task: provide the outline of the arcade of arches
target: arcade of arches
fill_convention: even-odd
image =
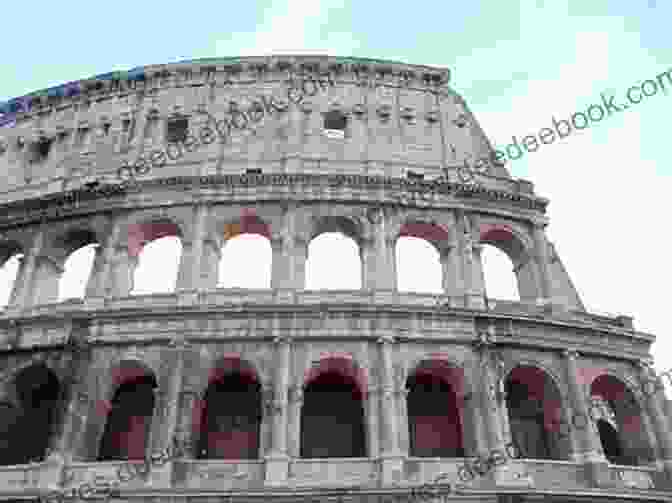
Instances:
[[[0,306],[27,306],[109,294],[116,297],[172,292],[190,285],[192,243],[183,249],[182,232],[176,224],[164,219],[142,224],[129,224],[123,253],[118,246],[112,252],[93,231],[85,229],[68,230],[62,237],[54,237],[42,244],[36,256],[29,259],[33,249],[15,242],[0,242]],[[507,300],[532,300],[541,297],[540,276],[527,256],[527,251],[509,234],[503,231],[484,231],[469,253],[474,252],[478,263],[473,273],[457,273],[452,250],[456,238],[436,224],[410,222],[401,227],[387,258],[395,277],[387,287],[401,291],[433,293],[459,293],[453,282],[461,275],[471,276],[472,288],[492,287],[489,297]],[[204,260],[201,273],[207,288],[276,288],[281,279],[273,279],[272,263],[280,259],[269,225],[254,216],[246,216],[237,223],[225,225],[222,234],[200,243]],[[306,244],[305,263],[298,268],[303,287],[311,290],[368,288],[374,276],[371,251],[371,238],[363,239],[356,224],[343,217],[325,217],[319,228]],[[333,256],[339,256],[339,275],[333,275]]]
[[[215,368],[198,400],[181,413],[191,421],[192,451],[187,456],[198,459],[261,459],[268,447],[262,440],[263,423],[276,421],[268,412],[266,394],[253,366],[238,357],[227,357]],[[368,456],[371,408],[368,403],[380,395],[368,392],[365,374],[351,359],[335,357],[323,359],[307,374],[299,394],[300,458],[359,458]],[[408,429],[408,456],[454,458],[474,455],[476,449],[471,438],[465,439],[465,427],[480,410],[476,398],[479,394],[465,391],[463,371],[443,361],[422,360],[405,380],[405,406]],[[45,458],[61,431],[57,425],[66,420],[66,399],[58,378],[46,365],[39,363],[25,368],[3,384],[2,419],[0,426],[0,465],[15,465]],[[521,458],[571,460],[572,450],[570,439],[559,434],[558,422],[566,407],[553,380],[541,368],[518,365],[505,379],[505,406],[511,439],[521,452]],[[109,403],[94,460],[142,459],[146,454],[158,418],[157,379],[149,369],[136,365],[118,371],[113,380]],[[603,375],[594,380],[591,389],[592,398],[604,402],[604,416],[595,418],[604,455],[612,464],[641,465],[652,462],[655,458],[641,421],[641,410],[627,410],[628,388],[614,377]]]

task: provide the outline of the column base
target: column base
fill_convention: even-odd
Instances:
[[[265,485],[273,487],[284,487],[288,485],[289,466],[290,458],[286,454],[276,453],[268,456],[265,461]]]
[[[400,450],[396,452],[386,452],[380,456],[381,464],[381,481],[383,486],[396,485],[400,484],[405,479],[403,468],[404,458]]]
[[[474,294],[468,293],[470,294],[465,294],[465,306],[469,309],[486,310],[486,305],[484,296],[481,294]]]
[[[105,301],[106,301],[105,297],[86,297],[84,300],[84,304],[86,309],[97,310],[103,309],[105,306]]]
[[[603,461],[594,460],[584,462],[584,474],[586,479],[593,487],[604,488],[616,487],[619,485],[612,480],[608,463],[605,458]]]
[[[182,290],[177,293],[178,306],[192,306],[198,304],[198,300],[199,292],[196,290]]]
[[[44,467],[42,468],[40,477],[41,483],[46,485],[51,488],[59,487],[61,483],[63,468],[68,461],[67,456],[58,451],[55,451],[50,453],[44,463]]]

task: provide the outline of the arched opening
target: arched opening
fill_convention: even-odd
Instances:
[[[396,244],[396,252],[398,288],[399,292],[416,292],[442,294],[443,290],[442,283],[442,268],[439,253],[433,245],[424,239],[413,237],[400,237]]]
[[[301,441],[300,454],[301,458],[366,457],[364,421],[363,398],[355,378],[335,369],[328,369],[319,373],[305,386],[303,406],[301,412]]]
[[[270,243],[270,227],[254,215],[245,215],[238,222],[225,225],[224,240],[218,271],[218,287],[225,288],[248,288],[263,289],[270,288],[271,282],[272,249]]]
[[[508,255],[493,245],[484,244],[482,250],[481,255],[486,295],[488,298],[501,300],[520,301],[516,276],[512,262]]]
[[[0,268],[0,308],[5,308],[9,303],[16,284],[16,281],[21,263],[24,256],[22,253],[15,252],[3,257],[0,253],[0,259],[5,258],[4,262],[0,261],[2,265]]]
[[[138,264],[134,272],[132,295],[142,295],[160,293],[169,293],[175,291],[182,249],[181,240],[173,235],[153,240],[144,246],[138,257]]]
[[[58,291],[58,301],[61,302],[68,299],[80,299],[85,297],[86,289],[92,270],[98,244],[92,243],[80,247],[69,255],[64,264],[64,271],[59,280]]]
[[[455,368],[438,366],[436,362],[423,362],[408,379],[406,386],[408,390],[407,401],[409,436],[409,455],[416,457],[464,457],[463,430],[463,373]]]
[[[443,277],[442,256],[446,255],[448,249],[449,237],[448,232],[441,226],[435,223],[415,221],[410,221],[401,226],[396,245],[396,264],[398,280],[398,290],[441,294],[444,290]]]
[[[647,429],[641,417],[641,409],[632,392],[620,380],[610,375],[601,375],[594,380],[591,386],[591,395],[592,405],[590,411],[591,418],[596,421],[605,456],[611,463],[634,466],[643,465],[654,461],[655,457],[647,436]],[[600,420],[614,431],[607,432],[605,425],[600,430]]]
[[[119,383],[112,399],[97,461],[144,459],[154,411],[154,390],[157,386],[156,377],[132,364],[127,368],[122,368],[117,379]]]
[[[360,251],[357,242],[345,232],[330,229],[321,233],[311,241],[308,247],[308,256],[305,267],[306,289],[311,290],[334,290],[338,289],[351,290],[361,289],[362,274],[361,267]]]
[[[57,405],[59,401],[61,389],[58,379],[52,371],[43,364],[36,364],[26,368],[17,375],[14,381],[14,388],[16,392],[16,404],[9,401],[3,402],[2,414],[0,422],[0,465],[11,465],[42,461],[48,449],[57,413]]]
[[[201,422],[202,427],[199,438],[198,453],[200,458],[215,459],[257,459],[259,455],[260,427],[262,418],[261,395],[261,387],[254,373],[246,369],[234,369],[228,371],[208,386],[204,399],[205,405]]]
[[[63,272],[58,276],[57,293],[58,302],[70,299],[80,299],[85,297],[98,246],[97,237],[94,232],[86,228],[75,228],[69,230],[66,234],[56,239],[54,243],[56,250],[55,255],[63,258]]]
[[[618,433],[607,421],[601,419],[596,422],[602,446],[606,457],[609,462],[615,464],[620,464],[623,454]]]
[[[562,414],[562,400],[558,389],[549,376],[543,371],[535,367],[527,366],[520,366],[513,369],[506,379],[505,390],[509,421],[512,440],[519,450],[522,458],[531,459],[569,459],[570,450],[569,439],[561,434]]]
[[[516,301],[535,301],[539,295],[535,266],[535,262],[530,256],[519,236],[506,224],[482,224],[480,228],[480,242],[482,244],[481,259],[485,289],[487,298]]]

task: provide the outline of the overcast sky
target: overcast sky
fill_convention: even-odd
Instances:
[[[672,3],[659,1],[555,0],[490,0],[463,2],[396,2],[336,0],[283,0],[200,5],[118,0],[110,5],[72,0],[66,4],[41,2],[34,15],[26,16],[24,3],[9,2],[3,9],[5,47],[0,64],[0,101],[66,82],[116,70],[193,58],[293,53],[313,53],[386,59],[451,68],[453,88],[463,96],[493,144],[502,146],[552,125],[552,118],[564,119],[601,101],[601,93],[616,95],[615,103],[623,103],[626,90],[672,67],[668,24],[672,14]],[[641,103],[506,165],[513,175],[533,181],[537,194],[550,199],[548,232],[585,304],[591,309],[635,316],[636,328],[658,336],[653,352],[660,371],[672,365],[666,322],[666,298],[660,289],[672,279],[668,260],[667,201],[672,188],[667,149],[667,115],[672,104],[670,93],[659,92]],[[494,298],[510,290],[504,277],[491,279],[487,287]]]

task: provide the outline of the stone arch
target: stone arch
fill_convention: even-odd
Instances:
[[[271,225],[263,219],[253,210],[249,210],[244,208],[239,216],[234,219],[229,219],[222,224],[221,240],[222,244],[218,251],[219,257],[217,269],[218,286],[224,284],[228,287],[238,287],[251,288],[241,277],[229,284],[224,280],[227,270],[243,277],[252,278],[260,268],[264,271],[264,275],[259,284],[255,284],[252,288],[270,288],[271,280],[272,252],[271,244],[272,234]],[[229,264],[226,258],[231,258],[230,253],[234,253],[238,260],[234,263]]]
[[[263,403],[261,376],[253,364],[236,353],[225,353],[215,363],[209,373],[208,384],[201,400],[196,404],[194,412],[194,437],[198,438],[197,457],[204,458],[235,459],[258,459],[260,451],[260,440]]]
[[[569,438],[563,435],[561,425],[565,417],[566,405],[563,400],[559,382],[555,376],[541,365],[521,362],[509,370],[504,376],[504,388],[512,441],[520,449],[521,457],[531,459],[569,459],[571,452]]]
[[[166,277],[177,282],[182,255],[183,230],[173,219],[165,218],[154,218],[127,225],[126,244],[133,278],[129,294],[138,294],[138,279],[148,273],[146,267],[157,267],[157,277]],[[170,237],[177,238],[179,246],[172,261],[167,264],[159,261],[146,264],[143,256],[147,251],[146,246],[158,240]],[[167,274],[166,266],[173,268]],[[152,291],[147,293],[164,293],[159,291]],[[150,250],[156,253],[157,250]]]
[[[312,286],[318,289],[330,289],[334,288],[319,276],[325,271],[330,270],[330,266],[333,262],[334,248],[337,248],[342,261],[357,264],[358,270],[354,271],[349,269],[340,271],[339,278],[347,278],[343,285],[336,288],[341,289],[360,289],[362,285],[363,272],[362,255],[363,231],[362,225],[358,218],[340,215],[327,215],[314,217],[312,226],[310,230],[307,248],[307,257],[305,269],[306,275],[306,287]],[[336,240],[336,234],[340,234],[348,238],[344,241]],[[319,278],[314,281],[317,285],[312,285],[314,277]]]
[[[655,454],[654,449],[649,440],[650,435],[649,426],[643,419],[643,406],[636,393],[628,385],[627,380],[616,376],[614,373],[606,372],[592,379],[590,387],[591,406],[590,410],[593,420],[599,420],[610,416],[613,420],[612,425],[616,427],[620,450],[620,458],[611,460],[617,464],[634,466],[646,464],[655,460]],[[603,448],[606,456],[607,446],[603,444]]]
[[[401,291],[429,292],[439,294],[443,293],[444,289],[443,272],[443,264],[447,254],[449,242],[449,232],[447,227],[435,221],[430,221],[413,218],[407,218],[401,225],[395,238],[394,254],[398,288]],[[418,262],[422,267],[418,268]]]
[[[408,391],[407,398],[409,449],[409,455],[413,457],[464,457],[465,453],[464,431],[465,419],[466,376],[463,367],[450,363],[450,359],[439,353],[425,357],[412,367],[405,381],[405,387]]]
[[[305,458],[348,457],[366,457],[366,447],[364,403],[367,390],[366,374],[352,359],[349,355],[337,354],[335,355],[322,357],[319,362],[306,372],[303,388],[303,405],[301,411],[300,457]],[[331,435],[324,435],[324,431],[331,431]]]
[[[59,415],[59,403],[63,398],[63,388],[57,374],[46,362],[32,360],[12,373],[11,379],[3,383],[3,413],[0,419],[0,465],[12,465],[40,461],[46,457]]]
[[[484,245],[490,245],[502,252],[508,257],[512,264],[518,291],[518,296],[521,301],[532,301],[539,297],[536,264],[533,258],[533,245],[527,237],[512,225],[496,222],[492,223],[482,222],[479,227],[479,244]],[[501,274],[511,274],[507,271],[501,271]],[[484,278],[486,285],[486,293],[488,278]]]
[[[53,240],[53,246],[58,250],[59,264],[62,268],[62,272],[58,276],[58,282],[57,293],[59,300],[65,300],[64,295],[64,290],[73,278],[72,276],[76,271],[73,266],[81,263],[85,265],[84,258],[78,259],[76,264],[72,264],[70,260],[75,253],[90,245],[100,246],[103,241],[97,232],[85,226],[79,226],[68,229]],[[81,296],[76,296],[81,298],[85,297],[87,288],[90,281],[95,258],[96,251],[94,248],[92,259],[88,268],[89,269],[83,284],[78,288],[81,292]]]
[[[110,370],[109,389],[110,399],[105,401],[105,410],[100,412],[106,413],[105,427],[100,444],[97,460],[102,461],[111,460],[144,459],[155,406],[154,390],[159,387],[155,372],[140,360],[127,358],[121,361]]]

